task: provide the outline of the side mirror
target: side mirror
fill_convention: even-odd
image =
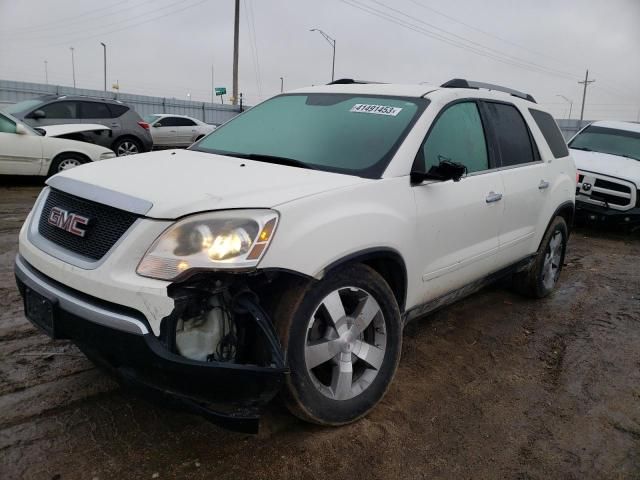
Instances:
[[[28,133],[28,130],[21,124],[16,124],[16,134],[20,135],[24,135]]]
[[[153,125],[154,128],[161,127],[162,127],[162,124],[158,122],[154,124]]]
[[[457,183],[467,172],[467,167],[459,163],[447,160],[439,162],[439,165],[431,167],[428,172],[412,171],[410,175],[411,183],[414,184],[419,184],[426,180],[430,180],[443,181],[452,180]]]
[[[44,111],[42,110],[35,110],[30,116],[32,117],[30,118],[37,119],[46,118],[46,115]]]

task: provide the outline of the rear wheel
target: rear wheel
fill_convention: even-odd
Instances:
[[[394,295],[382,277],[369,267],[359,264],[345,267],[305,289],[299,288],[286,294],[277,314],[278,328],[286,353],[290,371],[284,394],[285,402],[292,413],[305,420],[323,425],[338,425],[351,422],[367,414],[385,394],[394,376],[400,357],[402,334],[400,314]]]
[[[542,298],[550,294],[556,286],[563,266],[568,236],[568,228],[565,220],[561,217],[556,217],[552,222],[544,236],[536,256],[533,264],[528,271],[517,274],[514,279],[514,285],[519,292],[525,295],[536,298]]]
[[[55,157],[51,164],[49,169],[48,176],[51,176],[61,172],[69,169],[74,168],[86,162],[85,158],[77,154],[71,153],[65,153],[59,155]]]
[[[132,138],[126,137],[125,138],[119,139],[113,144],[113,149],[117,156],[125,156],[139,153],[142,151],[141,147],[140,142]]]

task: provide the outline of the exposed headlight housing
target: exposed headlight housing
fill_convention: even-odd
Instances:
[[[117,157],[115,156],[117,155],[113,152],[105,152],[101,154],[100,155],[100,160],[104,160]]]
[[[137,268],[137,273],[142,276],[164,280],[174,280],[188,271],[197,270],[214,270],[245,269],[255,267],[262,257],[274,234],[278,219],[278,213],[272,210],[235,210],[214,212],[191,216],[177,222],[164,231],[148,250]]]

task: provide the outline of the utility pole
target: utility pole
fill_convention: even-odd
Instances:
[[[234,41],[233,64],[233,81],[232,104],[236,105],[238,101],[238,65],[239,43],[239,28],[240,6],[240,0],[235,0],[235,7],[234,30]]]
[[[332,47],[333,50],[332,67],[331,81],[334,82],[335,62],[336,44],[336,40],[331,37],[323,31],[319,29],[314,28],[309,30],[312,32],[315,31],[319,32]]]
[[[72,67],[73,83],[73,87],[76,88],[75,71],[74,52],[74,47],[70,47],[72,63]]]
[[[283,84],[284,78],[282,77],[280,77],[281,83],[281,94],[283,91]]]
[[[100,42],[103,48],[104,70],[103,68],[104,74],[104,90],[106,93],[107,89],[107,65],[106,48],[106,44],[102,42]]]
[[[45,72],[45,81],[48,86],[48,61],[46,60],[44,60]]]
[[[592,83],[596,81],[594,80],[588,80],[588,70],[587,68],[584,81],[579,81],[578,83],[584,85],[582,103],[580,118],[581,124],[583,120],[583,119],[585,103],[586,96],[587,86]]]

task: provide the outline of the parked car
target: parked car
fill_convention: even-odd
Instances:
[[[47,95],[21,102],[8,106],[4,110],[30,126],[35,127],[63,124],[88,123],[105,125],[111,129],[111,135],[94,134],[84,139],[108,148],[116,152],[116,156],[121,156],[150,151],[153,143],[148,124],[130,107],[117,100],[101,99],[79,96],[63,96]]]
[[[199,140],[214,130],[216,127],[191,117],[173,114],[153,114],[145,117],[145,121],[150,124],[150,130],[154,143],[154,147],[187,147]]]
[[[0,113],[0,175],[35,175],[50,176],[65,170],[93,161],[103,160],[115,157],[115,153],[109,149],[96,145],[60,138],[45,136],[8,114]]]
[[[94,361],[108,366],[126,382],[145,388],[158,398],[170,398],[231,428],[255,432],[260,407],[281,392],[290,411],[309,422],[338,426],[365,416],[386,393],[399,363],[403,328],[408,322],[456,300],[497,279],[510,276],[516,289],[537,299],[550,294],[558,283],[574,213],[576,169],[555,121],[532,97],[509,89],[457,79],[441,86],[367,84],[346,80],[278,95],[232,119],[187,150],[153,152],[138,156],[135,162],[117,159],[65,172],[48,180],[20,234],[15,273],[29,319],[54,338],[70,338]]]
[[[636,227],[640,225],[640,124],[632,122],[606,121],[599,121],[586,126],[573,137],[569,143],[579,174],[576,192],[576,205],[579,218],[583,220]]]

